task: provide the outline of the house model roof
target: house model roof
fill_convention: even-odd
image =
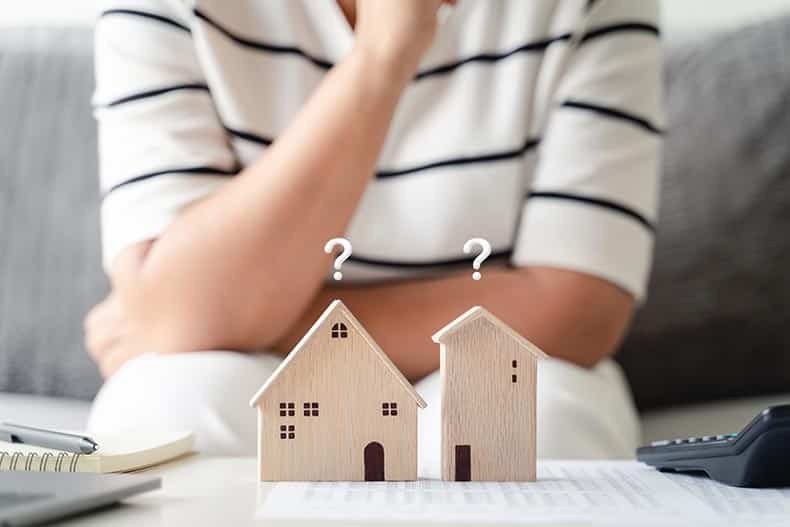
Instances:
[[[318,330],[329,317],[338,311],[342,312],[346,319],[359,333],[373,352],[394,377],[397,382],[410,394],[420,408],[424,408],[428,405],[379,346],[358,320],[340,300],[334,300],[326,309],[310,329],[302,338],[274,372],[253,397],[250,402],[250,406],[255,407],[271,385],[275,384],[281,373],[287,369],[295,357],[305,349],[306,345],[315,335]]]
[[[522,347],[540,359],[547,358],[547,355],[538,347],[484,308],[480,306],[475,306],[448,324],[438,331],[432,336],[432,340],[437,343],[445,342],[447,339],[469,323],[480,318],[484,318],[506,333]]]

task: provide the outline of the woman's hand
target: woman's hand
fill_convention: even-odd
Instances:
[[[139,354],[134,352],[128,345],[127,341],[124,337],[126,333],[126,316],[121,302],[116,294],[111,293],[104,301],[94,307],[85,318],[84,324],[86,349],[98,366],[103,377],[107,378],[120,368],[127,360]]]
[[[117,257],[112,276],[113,289],[106,299],[94,307],[86,316],[84,320],[85,342],[86,349],[98,366],[103,377],[108,378],[114,373],[127,361],[147,351],[140,346],[132,343],[132,335],[122,293],[129,290],[129,282],[135,280],[141,271],[146,256],[153,242],[143,242],[129,248]]]
[[[370,52],[381,59],[402,65],[407,68],[416,69],[421,57],[433,42],[437,27],[437,13],[442,4],[454,5],[457,0],[356,0],[356,21],[355,30],[357,47]]]

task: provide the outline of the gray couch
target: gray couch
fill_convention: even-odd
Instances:
[[[669,122],[655,268],[650,293],[618,358],[626,371],[644,415],[645,437],[727,432],[740,426],[760,406],[790,398],[790,353],[786,331],[790,324],[790,235],[790,65],[784,55],[790,44],[790,17],[668,49],[666,90]],[[81,321],[86,310],[106,293],[108,285],[99,265],[95,129],[89,110],[92,81],[91,32],[83,29],[13,29],[0,32],[0,393],[0,418],[76,427],[83,423],[88,402],[100,385],[99,375],[82,348]],[[737,402],[706,403],[736,397],[751,397]]]

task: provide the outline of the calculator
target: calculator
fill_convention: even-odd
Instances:
[[[761,412],[739,432],[725,435],[694,437],[657,441],[637,449],[637,459],[664,472],[685,472],[705,474],[712,479],[730,485],[744,487],[775,487],[790,486],[790,404],[767,408]]]

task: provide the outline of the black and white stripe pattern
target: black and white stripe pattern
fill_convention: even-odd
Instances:
[[[101,106],[108,108],[138,101],[150,98],[166,95],[180,91],[203,91],[210,95],[210,90],[207,84],[198,82],[178,84],[161,87],[131,94],[119,98],[105,103]]]
[[[167,176],[189,175],[192,176],[198,175],[217,176],[232,176],[237,175],[240,170],[239,168],[229,169],[225,169],[208,166],[197,166],[193,167],[180,167],[167,169],[140,175],[123,181],[118,183],[106,191],[105,196],[118,189],[128,185],[132,185],[149,179]]]
[[[641,225],[651,233],[655,232],[655,225],[643,215],[634,209],[624,205],[608,200],[564,192],[533,191],[528,194],[527,199],[539,199],[562,200],[598,207],[629,217]]]
[[[574,100],[565,100],[561,106],[565,108],[594,112],[601,116],[613,119],[618,119],[635,125],[649,132],[660,135],[664,132],[648,119],[623,110],[589,102]]]
[[[467,238],[481,235],[492,241],[498,259],[514,265],[555,265],[602,276],[641,296],[647,276],[655,226],[655,202],[662,123],[658,77],[660,69],[656,2],[619,0],[504,0],[500,2],[468,0],[440,27],[439,36],[404,95],[371,184],[347,233],[356,250],[343,272],[352,281],[417,275],[465,265],[472,260],[459,250]],[[102,140],[103,223],[106,265],[126,245],[159,235],[183,206],[214,191],[276,141],[330,68],[349,51],[353,38],[334,0],[242,0],[232,3],[208,0],[193,5],[175,0],[111,0],[99,20],[97,32],[97,86],[95,104]],[[540,77],[562,57],[579,17],[596,4],[567,78],[558,88],[562,98],[541,91]],[[548,130],[537,129],[539,112],[555,107]]]
[[[132,9],[117,8],[115,9],[108,9],[101,12],[99,18],[118,16],[129,17],[137,17],[169,26],[187,33],[191,33],[191,29],[185,24],[173,18],[151,11]]]

